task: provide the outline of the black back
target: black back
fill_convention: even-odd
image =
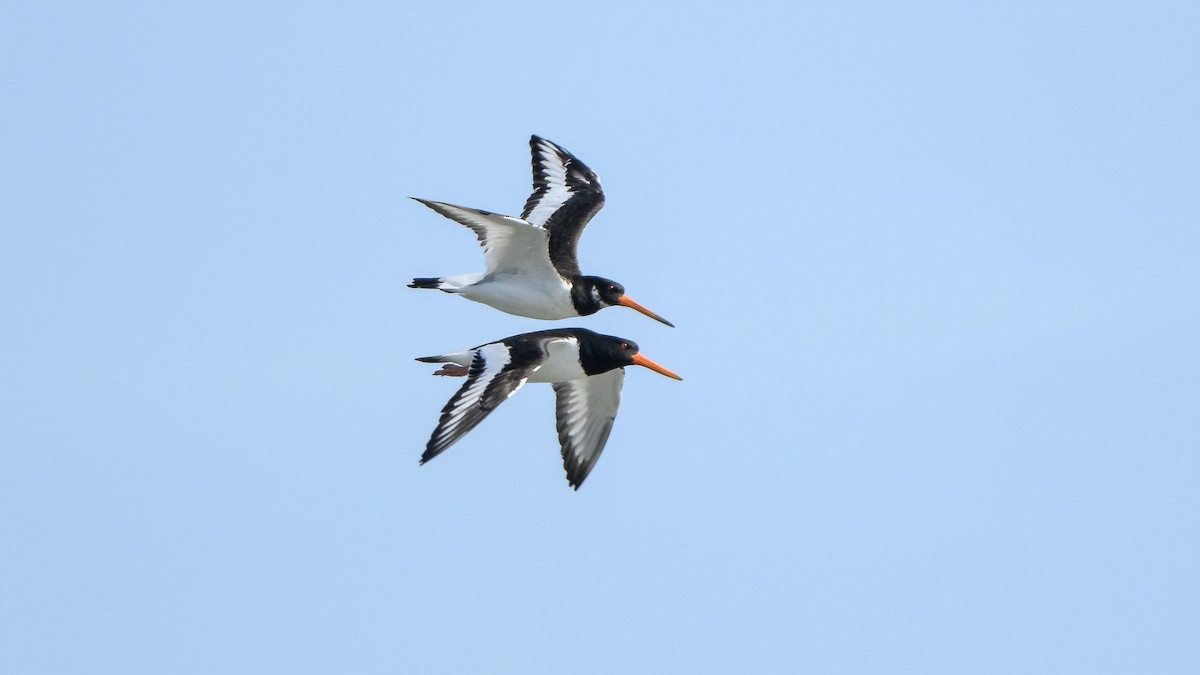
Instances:
[[[585,328],[561,328],[525,333],[507,338],[503,341],[510,349],[514,361],[525,358],[536,358],[544,353],[546,341],[559,338],[575,338],[579,345],[581,366],[588,375],[600,374],[616,368],[632,365],[632,357],[639,352],[638,345],[631,340],[609,335],[600,334]]]

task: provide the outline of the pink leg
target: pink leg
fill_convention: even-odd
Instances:
[[[455,364],[446,364],[442,366],[441,370],[434,372],[432,375],[439,376],[462,377],[468,375],[469,369],[468,367]]]

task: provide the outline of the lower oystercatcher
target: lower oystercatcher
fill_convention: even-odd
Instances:
[[[467,380],[447,404],[421,458],[422,465],[444,451],[477,425],[494,409],[528,381],[552,383],[557,397],[556,408],[557,428],[564,465],[570,486],[578,489],[596,462],[607,441],[619,406],[625,366],[640,365],[677,380],[683,378],[640,355],[637,343],[621,338],[599,334],[583,328],[568,328],[525,333],[458,352],[416,359],[421,362],[446,364],[435,375],[466,376]]]

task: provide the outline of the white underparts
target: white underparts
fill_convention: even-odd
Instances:
[[[551,341],[546,344],[547,357],[543,364],[530,375],[528,382],[565,382],[586,376],[579,359],[579,346],[578,341],[572,338],[564,338]]]
[[[570,296],[570,287],[559,276],[552,279],[539,279],[534,283],[524,274],[498,274],[487,276],[473,284],[454,291],[470,300],[482,303],[507,313],[539,319],[550,320],[578,317]]]

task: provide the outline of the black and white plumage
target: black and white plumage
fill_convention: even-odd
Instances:
[[[577,244],[584,228],[605,202],[598,175],[563,148],[535,135],[530,140],[533,170],[533,189],[520,218],[423,199],[413,198],[444,216],[471,229],[484,249],[486,269],[484,273],[414,279],[411,288],[443,290],[518,316],[551,320],[591,315],[603,308],[616,305],[629,307],[669,326],[673,324],[627,297],[623,285],[603,277],[583,275],[578,265]]]
[[[525,333],[458,352],[416,359],[421,362],[446,364],[436,375],[466,376],[466,381],[443,408],[441,416],[421,458],[422,465],[447,449],[476,426],[501,403],[514,394],[527,382],[552,383],[556,396],[556,425],[568,483],[577,490],[590,472],[607,442],[620,402],[625,366],[640,365],[677,380],[682,378],[641,355],[635,342],[579,328],[568,328]]]

